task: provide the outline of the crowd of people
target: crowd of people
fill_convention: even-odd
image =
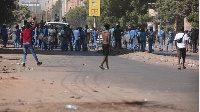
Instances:
[[[59,31],[58,32],[58,28],[52,25],[48,26],[44,24],[42,19],[41,22],[37,24],[35,28],[32,33],[33,41],[33,47],[35,47],[47,50],[53,50],[54,48],[58,48],[59,45],[62,51],[74,50],[77,51],[87,51],[88,49],[92,49],[99,48],[99,46],[97,40],[101,36],[96,32],[100,32],[105,30],[106,29],[98,30],[95,28],[90,29],[87,24],[84,28],[78,26],[75,30],[71,30],[70,25],[65,26]],[[127,29],[122,30],[119,25],[116,25],[109,29],[110,35],[111,33],[110,43],[112,47],[119,48],[126,48],[135,51],[140,51],[145,52],[147,44],[148,44],[148,52],[154,52],[154,48],[156,40],[157,40],[159,48],[160,51],[164,51],[162,50],[168,51],[168,46],[171,45],[171,49],[172,53],[174,51],[174,47],[173,47],[175,43],[173,42],[175,34],[174,33],[169,27],[167,30],[168,36],[166,36],[166,33],[162,27],[158,33],[158,30],[153,31],[153,28],[148,29],[131,26],[130,27],[129,25]],[[197,52],[197,47],[198,33],[197,31],[194,27],[190,32],[186,31],[185,32],[189,38],[188,41],[189,48],[193,50],[193,54]],[[22,37],[20,40],[20,37],[21,31],[25,30],[25,29],[24,25],[21,29],[19,29],[19,25],[15,25],[15,30],[12,35],[16,35],[14,37],[13,47],[15,47],[19,48],[21,42],[21,48],[23,44],[22,41]],[[8,38],[8,32],[6,28],[6,25],[4,24],[2,29],[1,30],[1,35],[3,40],[3,44],[5,48]],[[65,18],[63,18],[62,22],[66,22]],[[165,45],[165,40],[167,40],[167,42]]]
[[[103,38],[102,32],[109,32],[109,41],[110,47],[119,49],[123,48],[128,49],[133,51],[137,51],[146,52],[146,45],[149,44],[147,49],[149,53],[154,52],[155,48],[155,42],[158,41],[159,51],[164,51],[164,49],[167,51],[170,43],[171,47],[171,51],[174,52],[174,45],[178,46],[177,50],[182,47],[186,48],[188,44],[190,48],[193,49],[193,53],[197,53],[197,46],[198,34],[197,29],[193,28],[190,32],[181,29],[181,33],[183,33],[182,37],[186,40],[182,45],[175,42],[178,39],[174,32],[169,28],[167,29],[168,37],[163,27],[158,30],[153,31],[153,26],[149,29],[141,28],[132,26],[128,26],[126,30],[122,30],[119,25],[113,26],[111,28],[107,26],[102,29],[98,30],[95,28],[90,29],[87,24],[84,28],[78,27],[74,30],[69,26],[71,25],[66,25],[59,31],[57,27],[52,25],[49,26],[42,21],[38,23],[34,19],[34,24],[26,23],[20,30],[18,25],[15,26],[16,30],[13,32],[14,38],[13,47],[19,48],[21,42],[21,47],[26,46],[26,49],[24,49],[24,58],[26,58],[26,51],[30,44],[26,45],[26,44],[31,42],[32,48],[39,48],[47,50],[52,50],[59,47],[63,51],[69,51],[67,50],[74,51],[72,50],[79,51],[86,51],[90,49],[95,49],[99,47],[97,40],[102,35]],[[1,35],[3,42],[3,47],[7,47],[6,46],[8,39],[8,32],[4,23],[1,31]],[[30,49],[32,53],[35,58],[37,63],[39,63],[33,49]],[[24,37],[27,37],[27,34],[31,37],[29,40],[25,40]],[[164,47],[165,43],[165,40],[167,40],[166,49]],[[66,23],[65,17],[61,22]],[[27,32],[27,28],[29,33],[25,33],[23,32]],[[101,69],[103,64],[102,63],[100,67]],[[106,42],[103,40],[104,44]],[[105,56],[105,60],[107,60]],[[106,57],[108,53],[107,52]],[[103,49],[103,44],[102,47]]]
[[[152,27],[149,29],[141,28],[137,27],[137,28],[133,26],[129,26],[128,29],[122,30],[120,29],[119,31],[119,26],[117,26],[117,28],[113,30],[111,28],[109,32],[114,33],[115,40],[115,47],[117,47],[117,45],[120,49],[122,46],[121,41],[118,41],[118,39],[119,38],[119,40],[123,39],[123,48],[129,49],[134,51],[138,51],[145,52],[147,44],[148,44],[148,48],[147,49],[149,53],[150,53],[154,52],[155,46],[155,42],[157,41],[158,43],[159,51],[164,51],[168,52],[169,51],[168,46],[171,45],[171,50],[173,53],[174,49],[174,44],[176,47],[176,42],[174,42],[175,36],[175,32],[170,28],[167,29],[168,36],[165,32],[163,26],[158,32],[157,28],[154,32]],[[197,29],[193,28],[192,28],[190,32],[186,31],[184,31],[184,35],[185,33],[188,37],[188,39],[187,44],[188,44],[190,49],[193,50],[193,53],[197,53],[197,46],[198,34]],[[113,41],[112,38],[113,37],[111,33],[111,41],[112,41]],[[120,36],[118,32],[121,32],[121,38]],[[166,45],[165,42],[165,41],[167,41]],[[112,44],[114,42],[112,42],[111,43]]]

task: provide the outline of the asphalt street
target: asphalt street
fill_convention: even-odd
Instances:
[[[99,68],[99,66],[103,58],[103,55],[95,52],[87,51],[83,52],[59,51],[61,50],[48,51],[36,50],[39,60],[43,62],[42,66],[38,67],[34,67],[37,66],[30,63],[36,63],[31,54],[29,54],[28,60],[26,65],[34,68],[34,72],[27,71],[22,72],[21,76],[38,80],[46,79],[44,80],[59,82],[63,88],[68,89],[73,93],[74,91],[69,89],[68,85],[63,84],[66,82],[76,84],[77,88],[84,91],[85,90],[78,85],[85,86],[89,89],[92,89],[94,86],[105,91],[104,87],[110,87],[121,88],[118,92],[114,92],[110,91],[113,96],[105,95],[106,98],[110,98],[114,100],[114,97],[120,100],[146,100],[155,102],[159,103],[172,105],[179,109],[183,109],[183,111],[197,111],[199,107],[199,98],[198,100],[199,92],[199,70],[190,68],[188,69],[178,71],[176,67],[172,66],[159,65],[154,65],[143,62],[136,61],[118,57],[119,56],[109,56],[109,70],[103,70]],[[124,89],[130,90],[128,95],[124,96],[121,96],[121,91],[122,93]]]

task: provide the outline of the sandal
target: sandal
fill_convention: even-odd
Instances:
[[[104,69],[103,66],[100,65],[99,67],[102,69]]]
[[[178,69],[179,70],[181,70],[181,66],[179,64]]]
[[[108,67],[104,68],[107,70],[110,68]]]

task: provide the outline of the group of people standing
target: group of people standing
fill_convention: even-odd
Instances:
[[[141,28],[141,29],[138,27],[136,28],[132,26],[128,26],[128,29],[123,30],[118,27],[120,26],[117,26],[116,29],[112,29],[112,28],[109,30],[111,34],[111,41],[110,39],[112,46],[122,48],[121,39],[123,40],[123,48],[129,49],[135,51],[140,51],[145,52],[146,44],[148,44],[148,51],[149,53],[154,52],[155,44],[155,43],[157,39],[159,50],[160,51],[164,51],[164,48],[166,47],[165,51],[169,52],[168,51],[168,46],[171,45],[171,50],[173,53],[174,49],[174,44],[176,45],[176,43],[174,43],[175,36],[175,34],[170,27],[167,29],[168,35],[168,39],[167,37],[163,27],[159,30],[161,31],[155,30],[154,32],[152,27],[149,29]],[[197,53],[197,47],[198,33],[194,27],[191,31],[191,32],[184,31],[184,33],[188,36],[188,40],[187,42],[190,46],[191,49],[193,49],[193,53]],[[167,40],[167,43],[165,44],[165,40]],[[128,46],[129,43],[129,48]],[[163,46],[165,45],[165,47]],[[113,39],[114,38],[116,39]],[[114,41],[116,42],[113,42]],[[114,44],[116,45],[113,45]]]

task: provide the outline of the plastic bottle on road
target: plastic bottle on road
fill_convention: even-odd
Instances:
[[[67,110],[68,109],[72,109],[76,110],[80,108],[79,107],[71,105],[66,105]]]

